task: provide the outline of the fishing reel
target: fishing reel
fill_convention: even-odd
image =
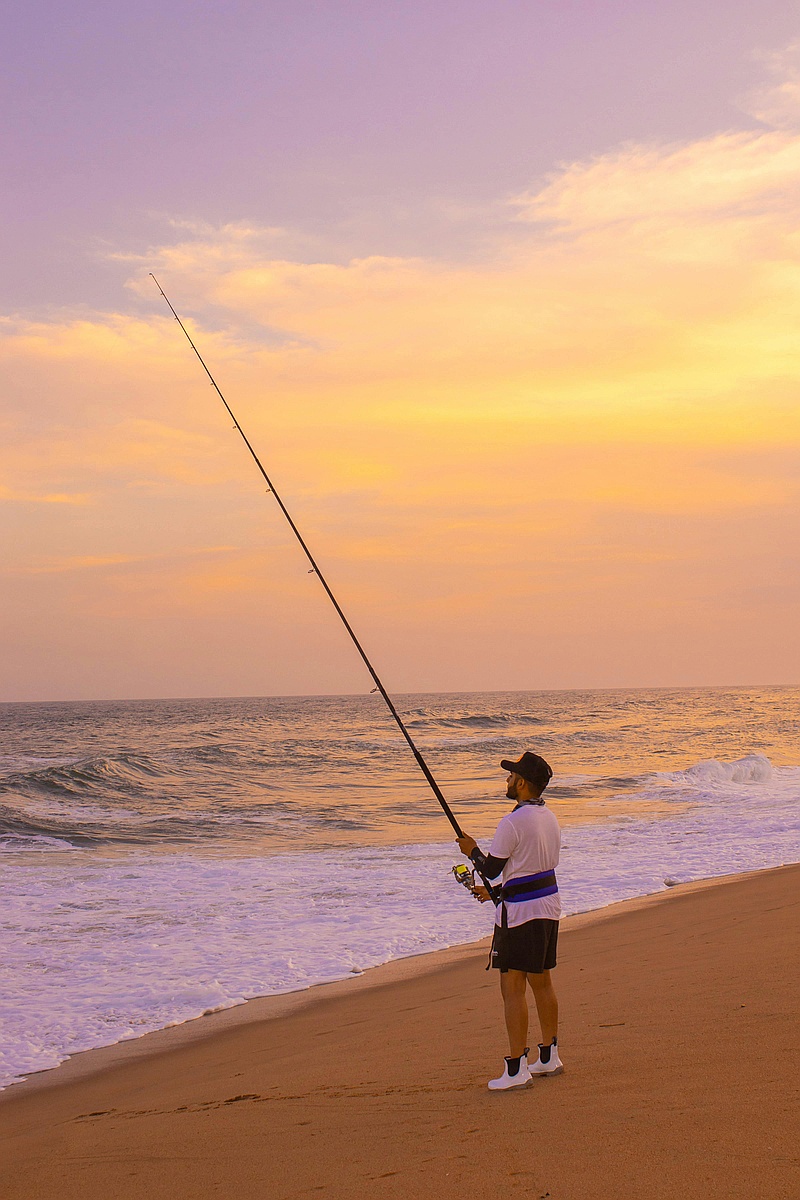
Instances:
[[[475,872],[466,867],[464,864],[459,864],[452,867],[452,872],[456,880],[469,890],[473,889],[475,885]]]
[[[452,872],[456,880],[461,884],[474,896],[475,882],[475,872],[463,864],[458,864],[452,867]]]

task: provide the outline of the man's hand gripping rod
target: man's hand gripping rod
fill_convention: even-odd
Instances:
[[[299,543],[314,573],[320,581],[384,701],[408,745],[443,811],[458,837],[462,837],[463,833],[439,786],[402,720],[386,690],[295,523],[205,362],[169,299],[152,271],[150,275],[181,329],[233,422],[233,428],[239,433],[255,463]],[[499,903],[499,897],[487,879],[478,871],[494,904]]]

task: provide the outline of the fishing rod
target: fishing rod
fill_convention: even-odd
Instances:
[[[396,708],[303,537],[264,467],[181,319],[154,274],[150,272],[151,277],[177,322],[233,422],[233,427],[240,435],[267,485],[268,494],[272,494],[300,545],[311,567],[310,572],[317,576],[369,673],[400,731],[412,752],[436,799],[458,837],[465,836],[444,795]],[[493,902],[499,904],[499,896],[487,878],[476,868]]]

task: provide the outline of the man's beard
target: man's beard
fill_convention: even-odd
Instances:
[[[507,798],[515,800],[517,799],[517,795],[516,788],[514,784],[509,784],[507,787]]]

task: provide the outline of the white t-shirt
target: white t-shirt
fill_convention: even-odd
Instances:
[[[489,851],[492,856],[507,860],[501,876],[503,883],[508,883],[515,879],[555,869],[559,862],[561,838],[559,824],[554,814],[544,805],[525,804],[501,818]],[[507,922],[510,928],[534,919],[559,919],[561,915],[560,894],[556,893],[548,896],[506,904]],[[502,905],[498,905],[495,914],[496,925],[502,923]]]

